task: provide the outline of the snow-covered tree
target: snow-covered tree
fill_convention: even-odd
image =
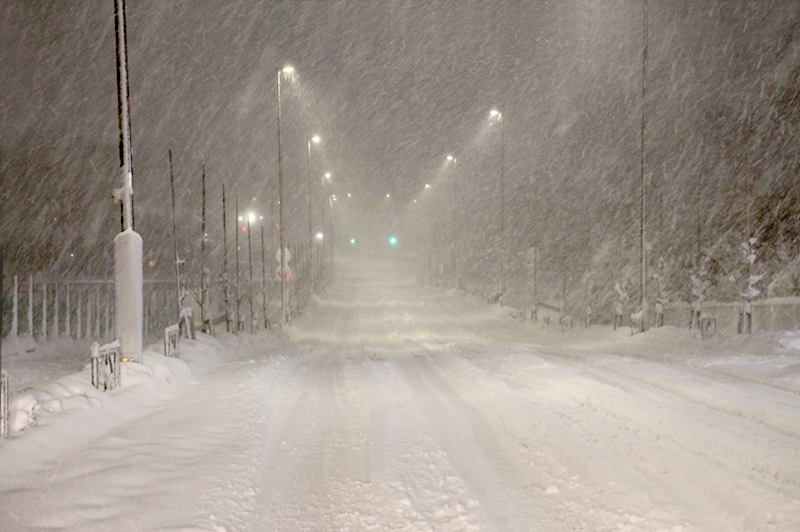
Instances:
[[[760,295],[761,291],[755,285],[765,276],[765,272],[757,272],[756,262],[758,257],[756,248],[757,240],[755,237],[751,237],[748,241],[741,244],[744,258],[746,277],[746,285],[744,289],[740,294],[744,299],[741,315],[742,322],[740,328],[742,333],[750,333],[752,330],[752,301]]]

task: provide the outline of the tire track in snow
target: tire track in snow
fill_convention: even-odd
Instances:
[[[659,498],[652,501],[664,505],[679,504],[687,516],[709,516],[708,508],[718,508],[712,515],[728,514],[725,527],[737,530],[746,519],[746,530],[794,530],[794,525],[779,516],[798,515],[795,478],[798,465],[796,442],[766,429],[758,423],[689,401],[669,391],[684,377],[673,375],[673,368],[647,370],[647,378],[637,379],[631,369],[617,373],[609,362],[576,361],[571,357],[539,356],[539,369],[529,361],[538,357],[527,349],[522,352],[501,357],[471,353],[468,361],[489,378],[499,380],[516,392],[552,407],[575,432],[617,468],[630,467],[640,479],[633,482]],[[651,384],[652,375],[661,375],[658,387]],[[708,522],[703,528],[724,526]],[[521,365],[520,358],[529,359]]]

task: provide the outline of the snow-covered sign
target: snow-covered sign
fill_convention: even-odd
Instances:
[[[292,276],[292,270],[290,266],[286,265],[285,264],[283,268],[284,272],[283,272],[285,276],[284,279],[289,280]],[[276,271],[276,277],[281,280],[281,267],[278,267]]]
[[[284,248],[285,262],[286,263],[288,264],[291,260],[292,256],[291,253],[288,248]],[[276,252],[275,257],[276,262],[281,263],[281,251],[279,248]]]

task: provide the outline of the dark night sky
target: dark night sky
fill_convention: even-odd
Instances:
[[[474,218],[494,218],[493,207],[479,207],[496,196],[497,138],[488,127],[489,110],[497,105],[504,113],[506,139],[506,175],[512,203],[511,225],[531,225],[524,202],[534,188],[546,198],[541,217],[567,228],[573,221],[559,213],[582,212],[586,227],[609,200],[622,204],[619,216],[631,216],[637,183],[641,94],[642,0],[488,1],[452,0],[128,1],[130,84],[137,225],[149,246],[168,241],[169,180],[167,150],[173,151],[180,218],[196,217],[201,163],[206,165],[210,196],[218,200],[222,181],[242,203],[268,213],[277,189],[276,68],[290,63],[297,69],[293,80],[283,82],[283,152],[288,193],[286,205],[298,220],[286,230],[304,231],[307,141],[312,132],[322,135],[324,143],[313,151],[315,176],[332,171],[337,194],[354,193],[349,219],[362,226],[378,226],[420,194],[426,182],[447,182],[442,169],[445,155],[457,153],[465,188],[463,209]],[[20,215],[2,220],[4,233],[22,234],[28,218],[45,204],[56,215],[73,217],[54,239],[111,241],[116,209],[107,199],[116,181],[117,116],[113,1],[9,0],[0,7],[0,148],[5,162],[3,203],[27,205]],[[650,120],[654,179],[685,162],[696,138],[696,120],[710,103],[723,102],[734,111],[746,108],[763,79],[784,80],[798,51],[778,41],[800,14],[795,1],[748,2],[672,0],[650,2]],[[46,232],[32,224],[33,239]],[[386,192],[393,195],[393,209],[387,209]],[[519,246],[532,245],[522,234]]]

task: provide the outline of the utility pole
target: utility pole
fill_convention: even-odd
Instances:
[[[129,94],[125,5],[124,0],[115,0],[116,53],[118,96],[119,147],[121,186],[114,190],[114,198],[121,203],[122,215],[122,232],[117,235],[114,242],[115,258],[115,309],[117,338],[120,342],[122,361],[142,362],[143,292],[143,273],[142,269],[143,243],[141,236],[134,231],[133,198],[133,186],[129,105]]]
[[[253,280],[252,248],[251,241],[251,227],[250,218],[248,214],[247,223],[248,245],[249,271],[249,284],[248,295],[250,311],[250,316],[251,334],[255,334],[255,325],[256,321],[254,316],[253,303],[253,296],[252,292],[254,287]]]
[[[235,329],[236,333],[238,335],[240,319],[240,286],[239,263],[239,221],[238,198],[235,198],[235,219],[236,223],[235,242],[235,298],[236,305],[235,322]]]
[[[200,307],[202,328],[206,333],[211,334],[212,330],[206,328],[205,314],[207,290],[206,259],[206,194],[205,171],[205,167],[203,164],[202,169],[202,199],[201,232],[201,302]]]
[[[181,323],[182,299],[182,290],[181,267],[182,262],[179,257],[177,238],[176,212],[173,168],[171,150],[168,151],[169,157],[170,179],[172,207],[172,221],[173,243],[175,260],[176,280],[176,293],[177,297],[176,302],[178,323]]]
[[[224,293],[226,317],[226,331],[230,333],[231,332],[231,327],[230,290],[228,259],[227,233],[226,224],[226,211],[225,186],[223,182],[222,189],[222,202],[223,224],[223,246],[224,250],[223,265],[223,277]]]
[[[647,257],[646,242],[647,236],[646,229],[647,213],[646,190],[647,186],[646,171],[646,152],[645,148],[646,118],[646,92],[648,28],[648,0],[643,0],[643,27],[642,76],[641,123],[641,152],[640,179],[641,185],[640,210],[640,305],[642,313],[641,332],[645,332],[648,311],[647,288]]]

